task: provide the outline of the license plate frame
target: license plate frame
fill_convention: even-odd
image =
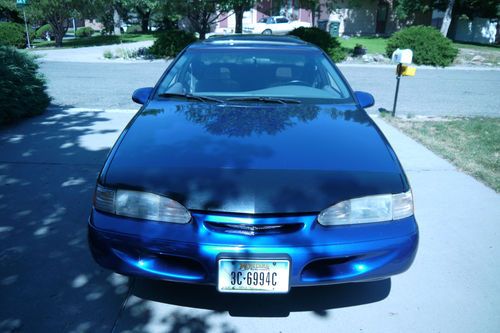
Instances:
[[[218,275],[217,288],[219,292],[228,293],[288,293],[290,289],[290,270],[291,264],[290,260],[284,259],[253,259],[231,258],[223,258],[218,260]],[[251,285],[247,284],[247,280],[248,274],[251,274]],[[231,273],[235,273],[234,279],[235,285],[231,283]],[[255,284],[254,274],[257,273],[257,284]],[[270,282],[271,285],[267,286],[266,279]],[[277,285],[272,285],[274,280]],[[264,279],[260,273],[264,273]],[[242,284],[237,284],[238,280]]]

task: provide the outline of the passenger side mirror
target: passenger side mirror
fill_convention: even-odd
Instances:
[[[367,108],[373,106],[375,102],[374,98],[370,93],[359,91],[354,92],[354,94],[356,97],[360,106],[363,108]]]
[[[145,88],[140,88],[134,91],[132,96],[132,100],[136,103],[143,105],[149,98],[154,88],[150,87],[143,87]]]

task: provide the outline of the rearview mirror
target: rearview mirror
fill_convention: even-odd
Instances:
[[[363,108],[367,108],[373,106],[375,102],[374,98],[370,93],[359,91],[354,92],[354,94],[356,97],[360,106]]]
[[[140,88],[134,91],[132,96],[132,100],[136,103],[143,105],[149,98],[154,88],[150,87],[143,87],[145,88]]]

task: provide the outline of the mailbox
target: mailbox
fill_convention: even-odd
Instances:
[[[407,64],[411,64],[412,62],[413,53],[412,50],[408,49],[401,49],[397,48],[393,53],[392,56],[392,62],[396,63]]]

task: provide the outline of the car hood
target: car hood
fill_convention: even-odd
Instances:
[[[367,114],[353,105],[276,105],[272,104],[238,105],[216,105],[212,103],[201,103],[153,101],[131,121],[115,146],[101,174],[100,181],[105,186],[140,190],[166,195],[193,210],[261,214],[318,212],[336,203],[350,198],[376,194],[404,192],[408,190],[408,184],[399,163],[387,141]]]

